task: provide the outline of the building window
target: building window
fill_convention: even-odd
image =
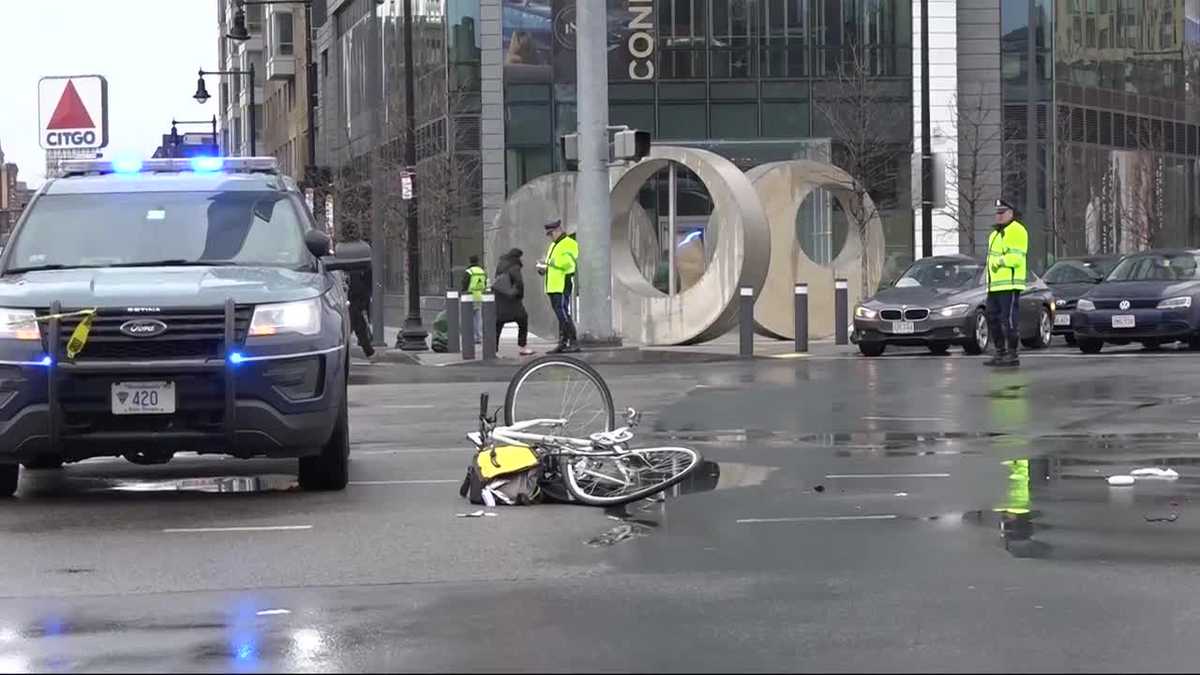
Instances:
[[[282,56],[292,56],[294,52],[293,17],[291,13],[281,12],[275,12],[272,17],[273,23],[273,41],[276,54]]]
[[[329,72],[328,53],[328,49],[323,49],[320,56],[321,65],[322,71],[322,75],[326,77],[328,76]]]
[[[245,5],[244,8],[247,29],[249,33],[253,34],[262,32],[263,5]]]

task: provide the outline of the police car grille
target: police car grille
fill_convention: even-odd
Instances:
[[[94,319],[83,351],[77,356],[77,360],[141,360],[219,358],[224,354],[224,309],[206,309],[165,310],[152,314],[132,314],[101,309]],[[168,327],[162,334],[151,337],[131,337],[120,332],[120,326],[129,321],[148,319],[160,320]],[[248,306],[235,309],[235,342],[241,344],[245,340],[253,309]],[[64,353],[71,335],[84,317],[66,317],[61,321],[60,340],[60,353]],[[43,344],[48,342],[48,323],[42,321]]]

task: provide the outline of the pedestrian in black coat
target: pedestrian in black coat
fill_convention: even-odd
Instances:
[[[499,337],[504,326],[510,322],[516,322],[518,326],[518,345],[522,356],[532,355],[533,351],[527,348],[528,324],[528,315],[523,302],[525,291],[522,274],[522,249],[514,248],[500,258],[492,284],[492,291],[496,301],[497,321],[496,331],[497,347],[499,352]]]

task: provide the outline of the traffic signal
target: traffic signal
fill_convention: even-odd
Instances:
[[[639,161],[650,153],[651,145],[651,136],[649,132],[638,130],[626,130],[615,133],[613,143],[615,159],[620,160]]]

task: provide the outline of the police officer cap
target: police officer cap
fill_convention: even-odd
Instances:
[[[995,199],[995,207],[997,211],[1011,211],[1015,212],[1016,210],[1012,205],[1005,200],[1001,199]]]
[[[562,221],[560,220],[556,220],[546,223],[544,226],[544,228],[547,232],[561,227]]]

